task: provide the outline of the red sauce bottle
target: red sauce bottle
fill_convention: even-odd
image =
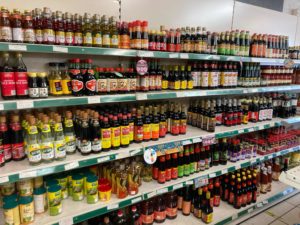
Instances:
[[[14,14],[13,14],[11,23],[12,27],[12,41],[15,42],[20,43],[24,42],[24,35],[22,27],[22,23],[21,14],[19,10],[14,10]]]
[[[142,201],[141,207],[141,211],[140,224],[143,225],[152,225],[154,221],[154,211],[153,204],[152,200],[148,200],[143,202]]]
[[[67,12],[64,15],[64,22],[65,38],[65,45],[73,45],[74,43],[74,34],[73,19],[73,15],[71,13]]]
[[[43,44],[54,44],[55,42],[55,35],[53,27],[53,21],[51,15],[51,11],[49,8],[45,7],[44,8],[43,13],[42,24],[43,40]]]
[[[161,194],[160,196],[156,197],[155,201],[154,214],[154,221],[157,223],[163,223],[165,221],[166,217],[166,207],[164,198]]]
[[[4,53],[2,58],[2,62],[0,66],[0,72],[1,94],[4,99],[14,99],[16,95],[16,91],[15,80],[14,76],[13,69],[9,60],[9,55],[8,53]]]
[[[172,169],[171,158],[171,154],[166,154],[166,164],[165,162],[166,166],[166,171],[165,175],[166,181],[170,181],[172,177]]]
[[[27,68],[23,61],[21,52],[16,55],[16,60],[14,65],[13,66],[14,72],[14,76],[16,88],[16,94],[18,98],[27,98],[28,96],[28,83]]]
[[[12,32],[11,23],[9,17],[9,12],[7,8],[2,7],[0,13],[0,41],[3,42],[11,42],[12,40]]]
[[[161,183],[162,184],[166,182],[166,161],[165,156],[160,156],[159,158],[158,173],[158,183]]]
[[[26,155],[25,154],[24,142],[23,135],[22,126],[21,128],[20,120],[18,115],[13,115],[12,118],[12,120],[10,124],[11,141],[12,155],[12,159],[15,161],[19,161],[25,159]]]
[[[25,10],[23,17],[23,23],[24,41],[26,43],[35,43],[36,39],[35,34],[33,20],[31,14],[31,12],[27,10]]]
[[[65,43],[65,27],[64,22],[62,18],[62,12],[60,11],[56,11],[55,18],[55,44],[60,45],[64,45]]]
[[[34,12],[35,12],[34,18],[33,21],[35,33],[35,42],[38,44],[42,44],[43,42],[43,27],[42,14],[42,10],[37,8],[36,8]]]
[[[5,163],[11,161],[12,157],[11,145],[10,141],[9,132],[8,134],[7,120],[5,116],[1,116],[0,119],[0,138],[2,141],[3,149],[4,153],[4,157]]]
[[[82,46],[83,42],[82,27],[82,16],[81,16],[77,14],[75,14],[74,21],[74,27],[73,25],[74,31],[74,45],[77,46]]]
[[[167,194],[165,199],[166,205],[166,217],[171,220],[176,218],[177,216],[177,196],[176,192],[172,192]]]

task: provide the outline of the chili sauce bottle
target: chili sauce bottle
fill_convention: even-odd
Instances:
[[[144,139],[144,126],[142,117],[141,110],[137,110],[137,114],[136,119],[134,125],[134,141],[137,143],[139,143],[143,141]]]
[[[166,217],[166,209],[165,200],[163,196],[161,195],[155,198],[154,215],[154,221],[157,223],[163,223],[165,221]]]
[[[112,145],[112,137],[110,125],[108,121],[108,117],[104,117],[103,120],[101,128],[101,135],[102,149],[103,151],[107,151],[111,149]]]

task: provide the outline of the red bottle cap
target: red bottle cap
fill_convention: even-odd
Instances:
[[[119,210],[118,213],[118,217],[124,216],[123,215],[123,214],[122,210]]]
[[[125,115],[124,114],[122,118],[124,119],[122,120],[127,120],[127,116]]]
[[[135,23],[136,26],[141,26],[141,21],[140,20],[136,20]]]
[[[142,24],[143,27],[147,27],[148,25],[148,21],[143,21]]]
[[[90,63],[92,63],[92,59],[86,59],[86,63],[92,64]]]
[[[108,118],[106,117],[104,117],[104,122],[108,122]]]
[[[80,61],[80,59],[78,58],[74,58],[73,61],[75,63],[79,63]]]

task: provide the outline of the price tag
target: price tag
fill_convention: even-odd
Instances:
[[[273,157],[274,156],[270,155],[269,154],[268,159],[272,159]]]
[[[9,182],[9,177],[7,176],[2,176],[4,177],[0,177],[0,184],[3,183]]]
[[[240,129],[242,130],[238,130],[238,134],[240,134],[244,133],[244,129]]]
[[[142,93],[138,93],[136,96],[136,99],[139,100],[147,100],[147,94]]]
[[[237,165],[235,165],[235,170],[237,170],[241,169],[241,165],[239,164]]]
[[[11,44],[8,46],[9,50],[16,51],[27,51],[27,46],[25,45],[11,45]]]
[[[37,176],[37,172],[38,171],[35,170],[31,171],[23,172],[19,173],[19,177],[20,179],[24,178],[35,177]]]
[[[186,181],[186,185],[192,185],[193,184],[193,180],[188,180],[190,181]]]
[[[34,104],[32,100],[19,100],[21,101],[17,101],[17,109],[22,109],[33,108],[34,106]]]
[[[119,205],[117,202],[116,204],[112,204],[107,206],[107,210],[110,210],[115,209],[119,207]]]
[[[65,170],[69,170],[79,167],[79,163],[77,162],[71,162],[73,163],[69,163],[64,166],[65,168]]]
[[[281,154],[281,152],[277,152],[276,155],[276,156],[280,156]]]
[[[248,132],[253,132],[254,130],[254,128],[250,128],[249,127]]]
[[[4,110],[4,105],[2,104],[0,104],[0,110]]]
[[[68,53],[68,48],[67,47],[53,46],[53,51],[55,52],[59,52]]]
[[[210,173],[209,176],[209,178],[213,178],[216,177],[216,173]]]
[[[109,161],[110,159],[110,157],[109,156],[105,156],[105,157],[98,158],[97,161],[99,163],[106,162],[104,161]]]
[[[180,98],[185,97],[185,93],[183,92],[177,92],[176,95],[179,99]]]
[[[73,218],[71,217],[66,218],[62,219],[59,223],[59,225],[72,225],[73,223]]]
[[[228,169],[226,169],[228,168],[224,169],[220,172],[223,174],[227,174],[228,173]]]
[[[130,156],[129,152],[121,152],[117,154],[116,158],[119,159],[126,158]]]
[[[189,54],[187,53],[181,53],[180,56],[181,59],[189,59]]]
[[[142,198],[140,197],[137,198],[131,200],[132,205],[133,204],[138,203],[136,202],[142,201]]]
[[[200,178],[202,177],[194,179],[195,188],[197,188],[208,184],[208,179],[206,178]]]
[[[258,208],[262,207],[264,205],[261,203],[259,203],[255,206]]]
[[[247,210],[249,214],[250,213],[253,211],[253,208],[250,208]]]
[[[202,141],[203,140],[199,137],[197,138],[195,138],[191,141],[194,143],[198,143]]]
[[[284,190],[283,193],[283,195],[287,195],[288,194],[288,190]]]
[[[156,196],[157,193],[155,191],[147,194],[147,198],[151,198],[155,196]]]
[[[205,146],[211,145],[215,143],[215,135],[209,135],[207,136],[202,138],[202,145]]]
[[[248,93],[248,91],[249,90],[245,89],[244,88],[243,93]]]
[[[268,200],[264,200],[263,203],[264,204],[268,204]]]
[[[138,150],[134,150],[130,152],[130,156],[132,156],[136,155],[141,152],[141,149],[136,149]]]
[[[138,57],[154,57],[154,53],[151,51],[138,51],[137,53]]]
[[[238,214],[234,214],[231,216],[231,220],[236,220],[238,218]]]
[[[192,141],[190,140],[184,140],[183,142],[182,140],[182,145],[187,145],[192,144]]]
[[[161,189],[157,190],[157,194],[163,194],[168,192],[168,189],[166,188]]]
[[[250,164],[255,164],[256,163],[256,159],[251,159]]]
[[[169,56],[169,58],[178,58],[179,54],[177,53],[170,53]]]
[[[179,189],[183,187],[183,183],[178,184],[174,185],[173,186],[173,190]]]
[[[88,104],[96,104],[100,103],[100,97],[98,96],[91,96],[89,97],[88,98]]]

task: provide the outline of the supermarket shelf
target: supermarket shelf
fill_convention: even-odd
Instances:
[[[43,99],[11,100],[8,101],[4,100],[0,100],[0,110],[6,110],[29,109],[36,108],[55,107],[66,106],[85,105],[89,104],[110,103],[115,103],[132,101],[141,100],[154,100],[169,99],[189,97],[217,96],[220,95],[233,95],[253,93],[279,92],[296,91],[300,91],[300,85],[289,85],[287,86],[257,87],[253,88],[236,88],[226,89],[206,90],[202,90],[194,89],[196,90],[174,91],[162,91],[143,93],[124,94],[108,95],[87,96],[83,97],[66,96],[58,97],[51,97]]]
[[[286,184],[296,188],[300,190],[300,166],[297,166],[293,168],[288,170],[288,171],[281,173],[280,177],[279,178],[280,181]]]
[[[229,162],[225,165],[214,166],[208,170],[175,180],[173,180],[164,184],[159,184],[155,181],[144,183],[139,190],[139,194],[122,199],[118,199],[114,194],[110,201],[105,203],[101,202],[94,204],[88,204],[84,201],[75,203],[70,198],[63,201],[63,213],[57,216],[53,216],[51,217],[46,213],[40,215],[36,215],[35,224],[42,224],[46,225],[51,224],[69,224],[78,223],[97,216],[102,215],[111,211],[131,205],[146,199],[152,198],[157,195],[172,191],[195,183],[195,185],[200,186],[204,185],[208,178],[213,178],[236,170],[250,166],[254,161],[252,158],[234,163]],[[266,195],[261,195],[268,197],[263,201],[271,202],[293,191],[293,188],[289,188],[285,185],[279,183],[278,188],[275,182],[273,186],[273,192]],[[227,211],[223,216],[232,215],[221,220],[227,222],[239,217],[252,210],[255,208],[261,208],[261,203],[254,204],[249,208],[239,211],[238,214],[233,214],[237,212],[232,207],[222,202],[220,209],[224,207],[232,210],[229,215]],[[262,161],[291,152],[299,150],[300,146],[295,147],[276,153],[264,156],[255,157],[255,162]],[[278,191],[281,192],[273,196],[271,195]],[[76,204],[76,208],[69,206]],[[216,213],[213,215],[217,215],[220,213]],[[225,223],[217,223],[219,225]],[[0,222],[1,220],[1,214],[0,216]]]
[[[122,148],[118,150],[112,150],[108,152],[103,152],[99,154],[92,154],[87,156],[83,156],[77,152],[76,154],[67,156],[66,160],[62,161],[55,161],[49,164],[43,163],[37,166],[33,166],[29,165],[28,161],[24,160],[20,162],[11,162],[1,168],[0,183],[15,182],[21,179],[46,175],[89,166],[118,159],[120,159],[142,154],[144,149],[152,148],[156,150],[163,149],[174,148],[179,145],[185,145],[200,142],[204,139],[212,137],[219,138],[234,136],[240,134],[256,131],[278,126],[282,124],[282,121],[295,120],[294,118],[283,120],[279,118],[273,118],[273,121],[266,121],[258,123],[250,123],[246,125],[241,125],[233,127],[227,127],[223,126],[217,127],[215,133],[210,133],[194,127],[189,126],[188,131],[185,135],[175,136],[169,135],[156,141],[150,141],[146,143],[137,144],[135,143],[131,144],[128,148]],[[299,122],[300,121],[300,117],[297,117]]]
[[[224,225],[230,223],[230,222],[242,217],[255,211],[259,211],[265,207],[269,207],[273,203],[280,200],[285,199],[295,194],[297,190],[284,184],[280,182],[272,182],[272,191],[265,194],[259,195],[257,203],[245,207],[238,210],[233,208],[233,206],[226,203],[222,201],[219,207],[214,207],[213,220],[211,224],[220,225]],[[199,225],[206,224],[202,220],[198,219],[192,215],[188,216],[183,216],[181,212],[178,212],[178,217],[174,220],[166,220],[165,225],[179,225],[184,224],[195,225]]]
[[[206,54],[184,53],[165,52],[155,51],[127,50],[123,49],[105,48],[89,47],[67,46],[48,45],[38,44],[28,44],[24,43],[20,44],[12,43],[8,43],[2,42],[0,45],[0,51],[17,51],[21,52],[42,53],[52,53],[75,54],[95,55],[114,56],[130,57],[161,58],[180,59],[203,60],[220,60],[224,61],[253,62],[273,63],[282,64],[285,59],[258,58],[250,57],[233,56],[215,55]],[[300,60],[293,60],[296,64],[300,63]]]

